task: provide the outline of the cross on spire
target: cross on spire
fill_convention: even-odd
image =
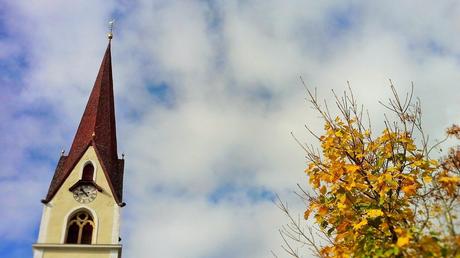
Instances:
[[[113,28],[115,20],[114,19],[110,21],[109,24],[109,32],[107,34],[108,39],[111,40],[113,37]]]

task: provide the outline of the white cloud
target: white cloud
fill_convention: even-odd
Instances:
[[[14,147],[10,155],[1,155],[12,178],[0,184],[30,184],[27,176],[13,177],[21,162],[46,166],[50,164],[26,158],[27,146],[59,148],[69,146],[100,63],[106,42],[104,32],[112,11],[119,16],[112,50],[117,103],[119,152],[126,152],[125,193],[128,204],[124,210],[123,232],[124,254],[131,257],[269,257],[272,249],[282,255],[277,229],[286,221],[273,203],[262,198],[256,202],[244,192],[248,189],[264,189],[281,193],[283,198],[291,200],[296,183],[305,183],[303,154],[289,134],[292,130],[302,141],[309,142],[313,139],[305,134],[304,122],[318,132],[323,126],[304,100],[305,92],[298,78],[301,74],[310,87],[318,87],[319,96],[331,98],[330,88],[342,93],[349,79],[357,96],[369,109],[376,123],[381,123],[384,110],[376,101],[389,97],[388,77],[393,79],[401,93],[410,88],[410,81],[415,81],[415,91],[424,105],[427,131],[439,138],[447,124],[458,121],[460,93],[456,89],[459,76],[457,37],[458,20],[456,3],[434,5],[426,1],[416,6],[402,1],[397,7],[384,3],[341,5],[332,2],[298,1],[250,1],[246,2],[202,1],[75,2],[71,4],[39,1],[24,3],[10,1],[7,25],[17,31],[17,37],[0,41],[10,51],[0,50],[0,60],[24,46],[28,64],[23,77],[24,84],[17,99],[18,105],[1,105],[12,115],[0,115],[1,123],[11,123],[10,129],[0,128],[17,136],[27,135],[16,145],[2,137],[1,142]],[[17,118],[12,114],[24,111],[24,104],[35,105],[44,101],[58,118],[50,123],[45,117]],[[7,203],[13,214],[20,214],[27,210],[32,196],[28,193],[17,197],[20,204]],[[225,193],[230,196],[217,203],[210,202],[209,196],[225,185],[235,186],[236,191]],[[41,195],[32,198],[37,202],[44,195],[53,167],[48,167],[48,177],[31,187]],[[152,94],[152,85],[169,86],[167,102]],[[33,229],[31,225],[39,219],[22,217],[25,225],[16,238]],[[0,237],[13,229],[3,223],[0,228]],[[58,158],[58,153],[45,153],[47,157]],[[293,205],[301,212],[300,203]]]

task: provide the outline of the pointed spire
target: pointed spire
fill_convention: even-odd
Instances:
[[[89,146],[92,145],[95,149],[102,166],[109,180],[110,185],[117,201],[121,203],[121,193],[123,169],[123,161],[118,159],[117,149],[114,100],[111,58],[111,41],[109,40],[98,74],[79,125],[72,144],[67,156],[62,156],[59,162],[46,199],[48,201],[51,199],[75,166]]]
[[[113,86],[111,59],[111,44],[109,42],[95,82],[80,123],[69,153],[68,158],[72,159],[74,155],[79,156],[80,152],[83,151],[92,140],[101,148],[104,158],[112,159],[117,157],[117,150],[114,103]]]

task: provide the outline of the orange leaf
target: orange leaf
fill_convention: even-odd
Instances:
[[[417,190],[417,186],[416,184],[412,184],[410,185],[404,186],[401,188],[404,193],[409,196],[411,196],[415,194]]]
[[[327,214],[329,210],[328,209],[327,207],[323,206],[321,206],[318,211],[318,214],[321,216],[323,216]]]
[[[325,194],[327,190],[325,186],[323,185],[320,189],[320,193],[324,195]]]
[[[308,209],[304,212],[304,219],[307,220],[312,210],[310,208]]]

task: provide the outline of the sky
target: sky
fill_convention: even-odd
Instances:
[[[1,0],[0,5],[0,138],[0,203],[2,218],[0,225],[0,258],[32,257],[31,244],[36,241],[42,209],[40,201],[45,195],[62,149],[69,149],[99,67],[107,42],[106,35],[108,20],[116,19],[112,49],[112,58],[117,118],[118,152],[126,154],[124,197],[127,204],[122,212],[123,257],[213,258],[253,258],[272,257],[270,250],[282,257],[289,257],[280,248],[282,241],[277,231],[288,220],[274,204],[276,194],[289,203],[294,213],[302,214],[305,205],[293,194],[297,183],[308,189],[304,153],[291,136],[292,131],[301,142],[316,144],[306,131],[304,124],[321,133],[322,123],[305,99],[307,95],[299,77],[303,78],[310,89],[317,89],[320,98],[332,102],[331,90],[343,92],[349,80],[357,99],[368,109],[377,126],[383,122],[385,110],[377,101],[385,101],[391,94],[388,80],[392,79],[400,93],[408,92],[412,81],[415,85],[415,94],[422,101],[425,129],[432,139],[442,138],[446,127],[460,120],[460,3],[456,1],[341,1],[285,0],[211,1],[137,0],[101,1]]]

